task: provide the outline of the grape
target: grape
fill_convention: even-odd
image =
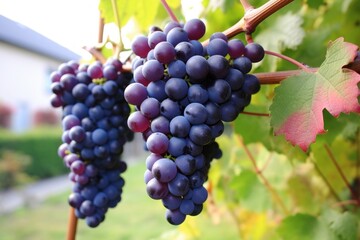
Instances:
[[[150,50],[150,48],[148,44],[148,38],[145,36],[137,36],[133,42],[131,47],[133,52],[137,55],[144,58],[144,56],[145,58]]]
[[[263,48],[260,44],[256,43],[250,43],[245,46],[244,56],[250,59],[252,63],[253,62],[258,62],[262,60],[264,58],[265,52]]]
[[[244,74],[249,73],[252,67],[252,65],[251,60],[249,58],[242,56],[243,57],[236,58],[233,63],[233,67],[237,69],[243,73]]]
[[[154,49],[154,56],[160,63],[167,64],[174,60],[176,55],[176,52],[173,45],[168,42],[167,42],[163,41],[165,42],[160,42]]]
[[[209,71],[209,65],[207,61],[204,57],[198,55],[191,57],[186,63],[186,71],[189,76],[191,79],[196,81],[196,82],[204,80],[204,79],[207,75]]]
[[[171,137],[169,141],[168,149],[167,151],[171,156],[176,157],[180,156],[184,154],[186,150],[186,145],[187,143],[185,139],[184,138],[172,137]]]
[[[191,125],[190,124],[186,117],[182,116],[177,116],[171,120],[170,125],[170,131],[173,136],[177,137],[181,137],[183,138],[187,136],[190,130]]]
[[[132,83],[125,89],[124,94],[125,99],[129,104],[136,105],[140,105],[142,102],[147,96],[147,91],[144,85],[143,85],[139,83]]]
[[[160,112],[160,105],[159,101],[155,98],[147,98],[141,103],[140,110],[143,116],[144,116],[149,119],[152,119],[158,116]]]
[[[149,120],[139,112],[132,112],[127,121],[129,127],[132,131],[137,132],[143,132],[147,129],[149,128],[150,124]]]
[[[186,66],[184,62],[179,60],[177,60],[170,62],[170,64],[168,66],[168,73],[170,77],[181,78],[183,78],[186,74]]]
[[[171,210],[167,209],[166,212],[166,218],[168,222],[174,225],[178,225],[184,222],[186,215],[181,212],[179,211],[181,210]]]
[[[154,132],[156,133],[152,133],[147,140],[146,145],[149,150],[153,153],[158,154],[162,154],[166,152],[169,144],[169,141],[166,135],[162,133],[158,132]]]
[[[242,56],[244,54],[245,50],[245,46],[241,40],[236,39],[232,39],[228,41],[228,46],[229,56],[233,59],[235,59]]]
[[[210,41],[214,40],[215,39],[219,39],[217,38],[224,40],[224,41],[228,41],[228,39],[224,33],[220,32],[217,32],[213,33],[210,37]]]
[[[166,34],[164,32],[160,31],[155,31],[151,33],[148,38],[148,46],[153,49],[157,46],[156,45],[160,43],[161,42],[165,42],[166,40]]]
[[[192,84],[189,88],[188,90],[187,97],[189,100],[189,102],[194,102],[203,103],[207,102],[208,98],[208,93],[207,91],[202,85],[198,84]]]
[[[146,185],[146,189],[149,196],[154,199],[162,199],[167,195],[169,191],[166,183],[163,183],[159,182],[156,178],[152,178]]]
[[[160,116],[152,120],[151,125],[151,130],[154,132],[160,132],[166,134],[168,134],[170,131],[170,124],[169,120],[165,117],[164,116]]]
[[[220,78],[225,78],[228,74],[229,68],[229,64],[227,60],[227,59],[222,56],[218,55],[212,55],[208,60],[209,65],[210,69],[210,74],[214,77],[219,79]]]
[[[97,64],[92,64],[88,67],[87,72],[87,74],[93,79],[102,78],[103,76],[103,74],[102,67]]]
[[[190,155],[186,154],[188,155],[182,155],[178,157],[175,159],[175,163],[180,172],[186,175],[191,175],[196,169],[196,161],[194,157]]]
[[[162,197],[162,202],[165,207],[170,210],[174,210],[179,208],[182,202],[182,199],[179,197],[175,196],[170,193],[163,198]]]
[[[187,41],[189,40],[188,35],[188,34],[185,30],[180,27],[176,27],[172,29],[167,33],[166,40],[170,43],[175,47],[178,43]]]
[[[79,218],[84,219],[89,227],[97,227],[105,218],[105,214],[110,207],[115,207],[121,199],[121,194],[124,181],[120,174],[126,170],[126,165],[120,158],[125,143],[131,140],[133,134],[128,127],[127,120],[130,113],[130,108],[124,97],[124,91],[133,75],[122,74],[122,63],[116,59],[110,59],[103,65],[98,62],[88,65],[80,65],[73,61],[60,65],[55,73],[51,74],[53,82],[58,83],[52,85],[53,91],[51,102],[54,107],[62,107],[62,123],[63,131],[62,138],[63,144],[59,145],[58,154],[63,159],[64,165],[70,169],[69,179],[74,182],[73,192],[69,196],[68,201],[69,205],[75,208],[75,215]],[[129,99],[138,97],[140,92],[134,92],[127,93]],[[147,91],[141,83],[140,89],[144,90],[143,94],[147,97]]]
[[[250,44],[246,46],[239,40],[235,39],[229,41],[223,33],[212,33],[208,46],[204,47],[198,40],[203,37],[206,31],[205,23],[198,19],[193,19],[182,25],[176,22],[170,22],[164,27],[164,31],[157,29],[150,32],[143,52],[139,53],[133,62],[132,68],[134,72],[134,83],[129,84],[124,91],[125,100],[135,108],[135,112],[131,113],[127,122],[130,129],[136,132],[141,132],[149,155],[146,159],[146,169],[144,176],[147,193],[150,198],[161,200],[166,209],[165,216],[169,223],[175,225],[181,224],[185,219],[187,215],[196,216],[202,212],[204,203],[208,196],[207,190],[203,185],[207,180],[212,161],[221,157],[222,153],[216,139],[224,133],[224,122],[232,122],[239,115],[250,102],[252,95],[259,91],[260,85],[258,79],[249,73],[252,67],[252,62],[258,61],[261,54],[261,48],[256,45]],[[133,46],[139,44],[140,40],[136,37]]]
[[[176,57],[179,61],[180,60],[184,62],[187,62],[188,59],[194,55],[194,51],[193,46],[190,42],[180,42],[180,43],[176,45],[175,49],[176,53]]]
[[[162,64],[156,60],[149,60],[143,65],[142,72],[144,77],[150,81],[156,81],[161,79],[162,78],[164,69]]]
[[[185,108],[184,113],[185,118],[189,121],[190,124],[194,125],[204,123],[207,119],[207,111],[204,105],[203,105],[199,103],[191,103]]]
[[[207,48],[207,52],[210,56],[217,55],[226,56],[228,53],[228,45],[227,41],[224,40],[220,38],[216,38],[212,40],[211,40],[208,45]]]
[[[171,160],[166,158],[163,158],[158,160],[153,164],[152,169],[152,173],[155,178],[159,181],[165,183],[166,183],[174,179],[177,174],[177,168],[175,163]]]
[[[216,103],[223,103],[227,101],[230,98],[231,94],[231,89],[230,85],[224,80],[220,79],[216,81],[208,88],[209,99],[213,102]]]
[[[185,215],[189,215],[194,211],[195,207],[195,206],[194,202],[190,200],[184,199],[181,204],[179,209],[181,213],[183,213]]]
[[[204,36],[206,29],[205,25],[201,20],[197,19],[192,19],[188,21],[187,21],[184,26],[184,30],[188,33],[188,36],[190,40],[197,40]]]
[[[173,99],[174,100],[179,100],[183,99],[186,95],[188,90],[188,86],[186,82],[181,78],[171,78],[166,82],[165,87],[165,92],[169,98]]]

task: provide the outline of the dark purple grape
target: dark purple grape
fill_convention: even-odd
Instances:
[[[250,43],[245,46],[244,56],[250,59],[251,62],[256,63],[254,62],[259,62],[264,58],[265,52],[263,48],[260,44],[256,43]]]

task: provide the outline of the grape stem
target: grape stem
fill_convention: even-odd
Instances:
[[[239,145],[241,145],[245,151],[248,156],[250,160],[253,165],[255,172],[259,177],[262,181],[266,188],[268,189],[272,196],[274,200],[280,207],[284,213],[284,214],[289,215],[290,213],[286,206],[278,194],[273,188],[267,179],[263,174],[261,170],[258,167],[256,161],[254,157],[246,145],[247,144],[244,144],[239,135],[236,135],[236,139]]]
[[[172,20],[172,21],[177,22],[179,22],[177,18],[172,10],[169,6],[167,2],[165,1],[167,0],[161,0],[161,2],[165,9],[168,14]]]
[[[265,50],[265,54],[275,56],[282,59],[287,61],[293,64],[303,70],[307,72],[311,72],[311,70],[309,70],[309,67],[307,67],[303,64],[294,59],[284,55],[280,53],[273,52],[268,50]]]
[[[98,50],[94,47],[90,47],[84,46],[83,49],[89,52],[94,58],[102,63],[105,63],[106,61],[106,59],[104,55]]]
[[[260,113],[252,112],[244,111],[240,113],[242,114],[254,116],[259,116],[268,117],[271,115],[267,113]]]
[[[75,215],[75,209],[72,207],[70,207],[69,220],[68,225],[67,240],[74,240],[76,239],[77,225],[78,220],[76,216]]]

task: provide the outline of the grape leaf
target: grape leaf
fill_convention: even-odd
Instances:
[[[358,235],[357,230],[359,225],[359,221],[357,220],[356,216],[349,212],[339,213],[333,210],[328,210],[323,214],[322,215],[323,219],[325,220],[330,228],[335,234],[338,238],[338,239],[345,240],[354,240],[358,239]]]
[[[360,94],[360,91],[357,85],[360,81],[360,75],[349,69],[341,68],[354,60],[358,46],[345,42],[342,37],[329,44],[325,60],[316,73],[302,71],[299,75],[290,77],[283,81],[275,90],[275,96],[272,104],[270,108],[271,115],[271,119],[270,123],[274,130],[275,135],[284,135],[287,140],[294,145],[298,145],[305,152],[311,143],[315,141],[317,134],[325,133],[323,116],[322,111],[326,108],[330,114],[336,117],[341,113],[348,113],[353,112],[360,113],[360,105],[357,98]]]
[[[314,216],[300,213],[295,215],[287,217],[283,220],[278,228],[278,233],[283,239],[290,240],[310,240],[319,239],[334,240],[336,239],[334,235],[330,230],[328,226],[322,221]]]
[[[285,49],[289,48],[294,49],[299,45],[300,45],[303,40],[305,33],[301,26],[303,22],[302,15],[289,12],[285,14],[278,16],[276,20],[260,31],[255,37],[255,41],[261,44],[264,48],[264,49],[276,52],[281,52]],[[277,63],[279,62],[279,58],[271,57],[266,57],[260,64],[253,66],[255,67],[262,66],[267,66],[268,71],[275,71],[277,67]]]

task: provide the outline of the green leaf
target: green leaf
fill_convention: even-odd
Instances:
[[[309,7],[317,9],[318,8],[322,5],[324,4],[324,0],[308,0],[307,3],[309,6]]]
[[[288,217],[283,220],[278,228],[278,234],[285,240],[335,240],[335,237],[326,224],[322,221],[313,216],[305,214],[300,213],[295,215]]]
[[[319,209],[319,205],[314,203],[315,200],[316,202],[316,195],[312,188],[312,184],[308,176],[304,175],[296,174],[292,174],[287,181],[287,189],[290,196],[292,197],[294,204],[299,210],[315,214]]]
[[[333,210],[327,210],[322,216],[325,220],[329,226],[330,228],[340,240],[357,240],[358,238],[358,234],[359,222],[356,216],[349,212],[340,213]]]
[[[257,175],[253,171],[247,170],[243,170],[240,174],[234,177],[230,183],[230,187],[234,192],[235,195],[240,203],[242,207],[254,211],[261,212],[267,209],[271,206],[271,197],[266,189],[263,184],[259,182]]]
[[[300,14],[299,14],[289,12],[285,14],[278,16],[274,22],[266,28],[261,29],[255,36],[255,41],[261,44],[264,48],[264,49],[279,53],[286,49],[294,49],[300,45],[305,35],[303,28],[301,27],[303,20]],[[278,63],[280,59],[272,56],[268,56],[262,61],[261,65],[266,65],[270,71],[275,71]]]
[[[135,21],[136,24],[140,32],[146,32],[149,28],[151,26],[159,24],[165,19],[167,18],[167,14],[165,10],[160,1],[138,0],[134,1],[122,0],[116,0],[117,9],[117,13],[120,21],[120,27],[124,27],[131,20]],[[117,24],[115,16],[116,10],[115,12],[113,8],[112,1],[106,0],[101,0],[99,4],[99,8],[101,15],[104,19],[106,23],[113,23]],[[180,0],[172,0],[167,2],[171,8],[174,12],[178,13],[181,7]]]
[[[342,67],[352,61],[356,54],[357,46],[345,42],[340,38],[330,44],[327,53],[325,60],[317,72],[313,73],[309,72],[303,72],[297,76],[293,76],[281,82],[280,86],[275,89],[275,95],[273,103],[270,109],[272,117],[271,124],[276,135],[284,135],[288,141],[306,151],[311,143],[315,141],[317,134],[325,132],[322,111],[326,108],[333,116],[337,117],[342,112],[346,113],[355,112],[360,113],[360,105],[357,98],[359,94],[359,89],[357,85],[360,80],[360,75],[351,70],[342,69]]]

